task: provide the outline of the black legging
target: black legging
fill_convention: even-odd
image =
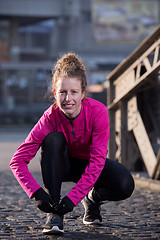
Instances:
[[[42,151],[41,162],[42,174],[44,185],[48,193],[51,195],[55,202],[58,202],[60,198],[61,186],[62,182],[66,182],[71,181],[76,183],[80,179],[82,174],[84,173],[85,169],[89,162],[88,160],[73,158],[68,155],[67,144],[66,140],[63,133],[57,132],[52,132],[45,138],[42,144]],[[117,162],[109,159],[106,159],[105,165],[97,181],[94,186],[95,191],[99,197],[101,201],[109,200],[110,201],[116,201],[125,199],[131,196],[134,189],[134,181],[131,174],[129,172],[124,166]]]

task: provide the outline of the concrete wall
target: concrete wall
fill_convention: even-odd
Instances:
[[[9,1],[11,0],[1,0],[0,3],[0,14],[1,16],[18,17],[26,16],[27,17],[33,17],[31,16],[38,17],[56,17],[62,14],[62,7],[61,0],[58,1],[54,0],[30,0],[15,0]]]

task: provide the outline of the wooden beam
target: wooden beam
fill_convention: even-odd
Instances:
[[[145,66],[147,71],[150,71],[151,69],[151,65],[147,57],[143,60],[143,62]]]
[[[111,81],[109,81],[109,87],[107,89],[107,106],[108,104],[109,106],[110,102],[111,104],[114,99],[115,98],[114,93],[114,87],[115,89],[113,82]]]
[[[116,138],[115,123],[115,112],[111,110],[109,111],[110,127],[110,137],[108,145],[108,157],[111,159],[115,159],[116,147]]]
[[[140,76],[141,67],[142,67],[141,63],[139,63],[136,70],[136,78],[137,80]]]
[[[156,64],[157,60],[158,62],[159,50],[159,46],[157,46],[155,50],[153,62],[153,65]]]
[[[127,152],[127,103],[124,99],[123,102],[122,100],[120,104],[121,114],[121,126],[120,143],[120,147],[121,151],[120,158],[121,158],[120,162],[124,165],[126,166],[127,164],[127,158],[126,160]]]
[[[121,162],[121,142],[120,138],[121,140],[120,133],[121,132],[117,132],[116,135],[116,147],[117,145],[115,156],[115,160],[119,162]]]
[[[157,163],[153,174],[153,178],[157,180],[160,178],[160,148],[157,155]]]
[[[108,113],[109,113],[110,125],[110,136],[108,146],[108,157],[111,159],[115,159],[116,147],[116,132],[115,127],[116,129],[115,124],[115,111],[109,110]],[[107,91],[107,103],[108,105],[113,101],[114,97],[114,86],[112,81],[109,81],[109,87]]]
[[[127,121],[128,119],[127,125],[128,127],[128,131],[132,131],[137,125],[138,124],[137,115],[137,110],[138,112],[137,105],[137,99],[135,95],[134,97],[129,100],[128,103],[128,114]]]
[[[153,150],[149,139],[139,112],[137,112],[137,116],[138,122],[137,126],[134,127],[133,130],[134,135],[138,145],[140,151],[146,167],[148,173],[151,178],[153,178],[154,173],[156,165],[157,165],[157,160],[155,154]]]

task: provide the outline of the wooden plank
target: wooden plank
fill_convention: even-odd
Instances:
[[[121,152],[120,157],[120,161],[125,167],[127,164],[127,103],[124,99],[123,102],[122,100],[120,104],[121,114],[121,127],[120,142],[121,140],[120,145]]]
[[[110,127],[110,132],[111,132],[109,141],[108,146],[108,157],[111,159],[115,159],[116,147],[116,138],[115,123],[115,112],[113,110],[109,110]]]
[[[115,122],[115,111],[111,110],[109,110],[108,113],[109,113],[110,125],[110,132],[111,132],[108,145],[108,157],[111,159],[115,159],[116,147],[116,139]],[[112,81],[109,81],[109,88],[107,90],[107,105],[108,105],[113,101],[114,97],[114,86]]]
[[[143,60],[143,62],[145,66],[147,71],[150,71],[151,70],[151,66],[149,61],[147,57]]]
[[[149,139],[139,112],[137,114],[138,123],[136,127],[133,130],[134,135],[138,145],[140,151],[144,162],[147,170],[150,177],[153,177],[155,167],[157,163],[157,160],[155,154],[153,150]]]
[[[128,131],[132,131],[137,125],[138,124],[137,115],[137,110],[138,112],[137,105],[137,99],[134,95],[134,97],[128,101],[128,116],[127,121],[128,119],[127,127],[128,125]]]
[[[131,71],[122,78],[121,78],[114,82],[115,86],[115,98],[122,94],[123,94],[123,92],[127,90],[131,84],[132,85],[133,85],[135,81],[135,71],[133,70]]]
[[[121,113],[120,109],[117,109],[115,112],[115,128],[116,132],[120,132],[121,128]]]
[[[107,89],[107,105],[109,105],[114,99],[114,87],[115,89],[113,82],[111,81],[109,81],[109,87]]]
[[[157,155],[157,164],[154,171],[153,178],[157,180],[159,179],[160,175],[160,148]]]
[[[159,54],[159,46],[157,46],[155,50],[153,62],[153,65],[157,63]]]
[[[136,79],[134,80],[137,80],[140,76],[141,67],[141,63],[139,63],[137,67],[136,75]]]
[[[119,162],[121,162],[121,144],[120,137],[121,139],[120,134],[122,133],[118,132],[116,134],[116,147],[117,145],[115,156],[115,160]]]

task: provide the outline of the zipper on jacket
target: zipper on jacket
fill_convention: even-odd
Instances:
[[[71,118],[70,121],[72,129],[73,139],[75,139],[75,135],[73,125],[73,120]]]

